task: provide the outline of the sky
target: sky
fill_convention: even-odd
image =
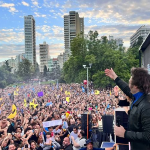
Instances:
[[[136,31],[140,26],[145,25],[150,25],[150,10],[149,8],[150,4],[150,0],[87,0],[4,0],[0,1],[0,62],[11,58],[11,57],[15,58],[16,55],[20,54],[25,52],[24,45],[24,16],[31,15],[35,18],[36,24],[36,39],[37,59],[39,63],[39,45],[45,41],[49,46],[50,52],[50,56],[53,58],[57,57],[59,54],[64,52],[64,39],[63,20],[63,16],[69,14],[69,11],[77,11],[80,17],[84,17],[85,34],[87,34],[90,30],[94,31],[98,31],[99,37],[112,35],[115,38],[123,38],[125,48],[130,46],[130,38]]]

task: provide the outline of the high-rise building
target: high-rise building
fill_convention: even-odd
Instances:
[[[122,47],[123,45],[123,39],[121,38],[114,38],[114,36],[110,35],[109,36],[109,42],[111,42],[115,41],[115,42],[118,47]]]
[[[40,59],[40,72],[44,72],[44,67],[46,64],[47,69],[48,67],[48,61],[50,56],[49,55],[49,46],[50,45],[46,44],[46,42],[43,42],[43,44],[39,44]]]
[[[6,60],[8,61],[8,65],[12,68],[16,67],[15,66],[15,58],[14,60],[12,56],[11,59]]]
[[[65,15],[64,18],[64,40],[65,50],[65,54],[67,57],[66,56],[67,60],[71,54],[70,47],[71,49],[71,42],[73,39],[74,38],[79,34],[82,32],[84,37],[84,18],[80,18],[78,12],[72,11],[71,12],[70,10],[69,15]],[[65,60],[66,62],[66,59]]]
[[[35,66],[36,62],[36,42],[35,23],[34,17],[31,15],[27,15],[29,16],[25,16],[24,19],[24,29],[25,45],[25,49],[26,59],[28,59],[32,64],[33,65]]]
[[[146,25],[142,26],[130,37],[130,46],[133,46],[134,43],[137,42],[139,37],[142,37],[143,38],[143,42],[144,41],[150,32],[150,26],[144,26]]]
[[[109,36],[109,41],[114,40],[114,37],[110,35]]]
[[[63,62],[64,62],[63,58],[63,54],[59,54],[61,55],[58,55],[57,60],[58,58],[58,63],[61,70],[63,67]]]
[[[123,39],[121,38],[117,38],[116,40],[115,38],[116,44],[117,46],[122,47],[123,45]]]

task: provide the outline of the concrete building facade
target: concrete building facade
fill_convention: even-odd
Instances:
[[[48,62],[50,57],[49,54],[49,46],[50,45],[46,44],[46,42],[43,42],[43,44],[39,44],[40,59],[40,72],[44,72],[44,66],[46,65],[48,69]]]
[[[27,15],[29,16],[25,16],[24,19],[24,29],[25,45],[25,49],[26,59],[28,59],[32,64],[33,65],[35,66],[36,62],[36,38],[35,25],[35,21],[33,16],[31,15]]]
[[[150,33],[143,42],[139,49],[140,55],[140,66],[142,67],[149,68],[150,64]]]
[[[67,58],[63,60],[66,61],[71,54],[71,50],[70,52],[71,46],[71,42],[76,36],[82,32],[84,37],[84,18],[80,18],[78,12],[72,11],[71,12],[70,10],[69,15],[65,15],[64,18],[64,40],[65,52],[65,56],[68,56],[64,58]]]
[[[63,60],[63,54],[59,54],[61,55],[58,55],[57,60],[58,58],[58,63],[61,70],[63,67],[64,58]]]
[[[134,43],[137,42],[139,37],[141,36],[143,38],[143,42],[144,41],[150,32],[150,26],[144,26],[146,25],[142,26],[130,37],[130,46],[133,46]]]

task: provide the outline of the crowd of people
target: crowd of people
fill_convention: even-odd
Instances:
[[[81,114],[88,113],[92,115],[92,126],[98,128],[102,126],[102,121],[101,119],[102,115],[113,115],[115,107],[118,107],[118,102],[114,90],[98,90],[94,91],[91,87],[88,94],[82,89],[87,86],[79,84],[72,84],[46,85],[42,85],[24,84],[20,86],[6,87],[5,89],[1,89],[0,94],[0,145],[2,150],[13,150],[28,149],[32,150],[39,149],[49,150],[47,149],[74,150],[78,150],[81,148],[85,147],[86,142],[85,133],[81,128]],[[43,122],[59,120],[62,119],[62,124],[55,126],[43,127]],[[39,95],[40,92],[43,95]],[[122,94],[119,95],[122,96]]]
[[[124,109],[128,115],[128,126],[126,129],[122,126],[118,125],[114,125],[114,135],[123,139],[125,139],[129,142],[129,148],[131,145],[131,150],[142,150],[140,149],[149,150],[150,148],[150,110],[150,99],[149,95],[150,91],[150,76],[145,68],[131,68],[131,77],[129,81],[129,85],[119,78],[113,70],[114,69],[106,69],[104,74],[113,79],[117,86],[112,89],[101,90],[99,89],[94,90],[91,86],[87,93],[84,85],[82,84],[37,85],[29,84],[24,84],[20,86],[8,87],[4,89],[0,89],[0,148],[3,150],[45,150],[99,150],[93,147],[93,139],[85,135],[86,130],[84,130],[82,114],[90,114],[91,118],[89,118],[92,125],[91,128],[102,128],[102,115],[114,115],[114,110],[120,106],[125,106]],[[116,145],[115,145],[110,148],[100,149],[101,150],[113,150]],[[92,138],[97,136],[95,134]]]

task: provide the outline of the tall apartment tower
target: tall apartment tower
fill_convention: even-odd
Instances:
[[[71,40],[76,37],[76,35],[80,34],[82,31],[84,37],[84,18],[80,18],[78,12],[72,11],[71,11],[70,10],[69,15],[64,15],[64,42],[65,48],[64,61],[67,61],[68,58],[71,54],[71,50],[70,52],[71,46]]]
[[[40,72],[44,72],[44,66],[46,65],[48,69],[49,54],[49,45],[45,43],[47,42],[43,42],[43,44],[39,44],[40,58]]]
[[[141,36],[143,38],[143,42],[144,41],[150,32],[150,26],[146,26],[144,25],[140,27],[130,38],[130,43],[131,47],[135,42],[137,42],[139,37]]]
[[[35,23],[34,17],[31,15],[27,15],[29,16],[24,16],[24,29],[25,45],[25,55],[26,59],[28,59],[32,64],[33,65],[35,66],[36,62],[36,42]]]

